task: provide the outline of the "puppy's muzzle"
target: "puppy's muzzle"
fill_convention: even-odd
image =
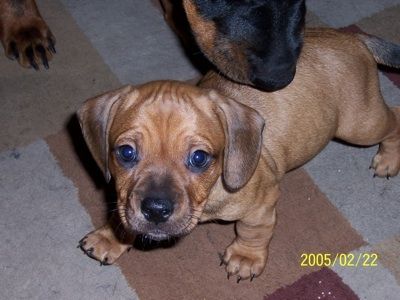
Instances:
[[[147,197],[142,200],[140,208],[143,215],[146,220],[153,223],[157,225],[160,223],[165,223],[169,218],[172,214],[174,210],[174,206],[172,201],[168,198],[152,197]]]

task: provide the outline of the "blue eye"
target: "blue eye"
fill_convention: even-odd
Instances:
[[[118,147],[118,155],[119,157],[122,161],[127,163],[136,161],[137,159],[137,154],[135,150],[132,146],[128,145],[123,145]]]
[[[188,163],[190,167],[197,169],[197,170],[206,168],[207,167],[210,160],[210,157],[208,153],[202,150],[196,150],[190,155]]]

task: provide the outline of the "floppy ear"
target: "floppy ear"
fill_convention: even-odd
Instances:
[[[122,99],[133,90],[133,86],[125,86],[121,88],[113,91],[111,91],[92,98],[85,101],[82,107],[78,110],[77,114],[84,138],[94,159],[102,171],[107,182],[110,182],[111,176],[108,167],[108,156],[109,152],[108,137],[110,128],[117,109]]]
[[[261,152],[262,144],[262,135],[265,122],[262,116],[255,110],[232,99],[218,95],[213,91],[209,94],[215,101],[219,108],[219,112],[225,131],[225,146],[224,155],[223,178],[225,186],[231,191],[235,191],[243,187],[249,180],[253,174],[258,164]]]

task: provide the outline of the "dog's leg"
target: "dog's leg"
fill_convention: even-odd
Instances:
[[[374,169],[377,176],[390,178],[388,177],[398,175],[400,168],[400,107],[396,107],[391,109],[394,115],[392,129],[390,133],[382,140],[379,146],[379,150],[373,159],[371,166]]]
[[[135,237],[134,235],[125,231],[122,224],[121,224],[117,215],[113,215],[108,223],[100,228],[89,233],[79,241],[79,247],[90,257],[99,261],[101,265],[108,265],[113,263],[126,251],[131,248]]]
[[[55,47],[55,39],[48,26],[41,16],[34,0],[5,0],[0,2],[0,39],[4,47],[6,56],[11,59],[15,59],[24,67],[32,67],[37,70],[41,62],[46,69],[50,66],[48,63],[56,52]]]
[[[253,210],[242,219],[236,222],[236,230],[237,236],[233,242],[226,250],[222,259],[226,266],[227,276],[236,275],[238,282],[243,279],[253,278],[261,274],[265,267],[268,255],[268,245],[272,236],[274,227],[276,222],[276,217],[275,204],[280,194],[278,186],[268,190],[262,202],[261,206]]]
[[[400,107],[390,108],[385,104],[379,90],[378,86],[374,96],[361,93],[365,98],[359,101],[356,107],[357,111],[347,110],[341,117],[341,121],[337,130],[336,137],[353,144],[365,146],[380,144],[379,149],[372,162],[371,166],[375,171],[375,176],[385,177],[389,178],[398,174],[400,169]],[[378,81],[374,78],[371,78],[371,81]]]

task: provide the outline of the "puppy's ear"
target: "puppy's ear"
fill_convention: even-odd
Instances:
[[[89,99],[85,101],[82,107],[78,110],[77,114],[84,138],[94,159],[102,171],[107,182],[110,182],[111,176],[108,167],[108,162],[109,148],[108,137],[110,128],[117,109],[120,105],[121,100],[126,98],[126,95],[132,92],[134,88],[131,86],[125,86],[121,88],[113,91],[111,91]]]
[[[261,152],[262,144],[262,135],[265,122],[262,116],[255,110],[234,100],[219,95],[215,92],[211,90],[210,96],[216,103],[219,108],[219,112],[224,128],[226,138],[225,139],[224,161],[223,172],[223,179],[226,187],[231,191],[235,191],[241,188],[246,184],[253,174],[258,164]]]

